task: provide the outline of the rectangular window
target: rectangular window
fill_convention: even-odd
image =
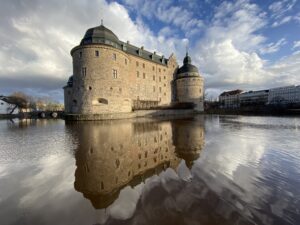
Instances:
[[[98,57],[99,57],[99,51],[97,49],[95,52],[95,56]]]
[[[127,65],[127,59],[125,59],[125,65]]]
[[[138,67],[139,66],[139,62],[137,60],[136,62],[136,66]]]
[[[153,81],[155,81],[155,76],[153,74]]]
[[[161,93],[161,89],[162,90],[160,86],[159,88],[159,92]]]
[[[86,76],[86,67],[82,67],[82,71],[80,72],[82,72],[82,76]]]
[[[118,76],[117,71],[118,70],[114,69],[112,70],[113,74],[113,78],[116,79],[117,79]]]
[[[153,86],[153,92],[155,92],[155,86]]]
[[[164,79],[166,79],[166,76],[164,76]]]
[[[159,77],[159,82],[161,82],[161,77]]]
[[[152,67],[153,71],[155,71],[155,67],[154,66]]]
[[[82,52],[79,52],[79,58],[82,58]]]
[[[137,78],[139,78],[139,71],[137,71]]]
[[[143,68],[145,68],[145,64],[143,62]]]
[[[146,77],[146,74],[144,72],[143,74],[143,79],[147,78]]]
[[[159,72],[161,72],[161,69],[159,67]]]
[[[115,55],[117,54],[113,53],[113,60],[117,61],[116,60],[117,56]]]

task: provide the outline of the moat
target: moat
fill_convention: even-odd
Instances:
[[[0,225],[38,224],[43,225],[62,224],[162,224],[229,224],[300,224],[300,117],[222,116],[213,115],[209,116],[200,115],[183,118],[136,119],[107,121],[66,122],[62,120],[36,120],[16,121],[0,120]]]

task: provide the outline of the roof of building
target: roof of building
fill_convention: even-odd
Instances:
[[[143,47],[137,47],[133,45],[129,44],[129,42],[124,42],[120,41],[118,37],[112,31],[101,24],[101,25],[87,30],[84,37],[83,38],[80,43],[80,46],[86,45],[99,44],[103,44],[112,46],[125,52],[132,55],[160,64],[165,65],[168,63],[168,59],[164,58],[164,56],[157,55],[156,52],[151,52],[146,50],[145,51]],[[72,54],[73,49],[70,53]]]
[[[195,73],[199,73],[198,68],[190,63],[192,62],[190,55],[189,57],[188,53],[189,52],[187,52],[185,57],[183,61],[183,66],[178,69],[177,74],[186,73],[192,72]]]
[[[104,26],[102,25],[96,27],[88,29],[85,34],[80,44],[81,45],[95,43],[105,43],[105,41],[110,41],[116,43],[114,44],[119,44],[119,40],[117,36],[110,30]]]
[[[236,90],[226,91],[220,94],[220,96],[226,96],[237,95],[243,92],[243,90],[237,89]]]

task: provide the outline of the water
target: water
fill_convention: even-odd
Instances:
[[[0,225],[20,224],[163,224],[300,224],[300,118],[288,117],[206,116],[198,116],[193,118],[149,120],[151,119],[66,123],[61,120],[41,120],[13,122],[0,120]]]

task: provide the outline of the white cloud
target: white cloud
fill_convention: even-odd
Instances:
[[[272,17],[277,18],[283,17],[286,13],[293,9],[294,5],[296,4],[297,0],[280,0],[282,1],[277,1],[273,3],[269,6],[269,10],[271,11],[272,15]]]
[[[198,41],[191,53],[195,62],[194,63],[199,66],[199,70],[205,78],[205,85],[209,95],[213,95],[214,97],[225,89],[229,90],[239,88],[246,90],[252,89],[253,90],[285,85],[298,84],[296,78],[299,74],[299,62],[297,53],[291,56],[272,63],[265,60],[258,54],[269,54],[277,52],[283,46],[287,43],[286,39],[282,38],[275,42],[267,43],[265,37],[259,34],[261,29],[265,28],[268,23],[265,13],[256,5],[246,0],[240,0],[235,2],[224,2],[216,8],[215,14],[211,25],[204,32],[204,38]]]
[[[236,87],[253,85],[259,85],[265,81],[267,74],[263,67],[264,63],[262,59],[254,52],[250,53],[243,51],[237,49],[233,44],[232,40],[227,39],[222,41],[205,43],[200,43],[197,49],[200,53],[195,59],[199,62],[201,70],[208,74],[211,74],[206,81],[207,86],[211,88],[215,88],[227,86],[232,87],[236,86]]]
[[[287,16],[279,20],[274,22],[272,25],[272,27],[277,27],[286,23],[290,22],[291,21],[293,17],[291,16]]]
[[[296,20],[297,22],[297,16],[288,15],[286,15],[292,11],[297,1],[298,0],[280,0],[282,1],[277,1],[273,3],[269,6],[270,16],[274,20],[272,24],[272,27],[277,27],[284,24],[289,22],[293,20]]]
[[[285,38],[282,38],[276,42],[273,42],[268,44],[264,47],[263,47],[260,49],[260,53],[265,54],[273,53],[278,51],[281,47],[287,43],[287,42]]]
[[[275,87],[288,85],[292,85],[296,84],[299,85],[300,64],[300,51],[298,51],[293,54],[289,56],[283,58],[279,60],[267,68],[267,70],[273,74],[274,74],[274,78],[275,78],[271,84],[270,82],[270,87]]]
[[[293,48],[293,49],[298,48],[300,48],[300,39],[299,41],[294,41]]]
[[[164,1],[156,0],[148,1],[144,0],[140,1],[132,0],[125,0],[124,3],[135,10],[135,12],[139,13],[140,15],[149,19],[153,19],[154,18],[169,25],[173,25],[179,28],[185,32],[185,34],[190,36],[198,32],[199,32],[199,28],[205,27],[203,21],[197,18],[193,17],[193,12],[184,8],[181,6],[173,6],[172,1],[168,0]]]
[[[264,86],[271,79],[272,75],[264,69],[265,62],[256,52],[264,46],[265,37],[256,33],[266,25],[265,15],[256,5],[244,0],[241,0],[234,3],[230,2],[223,2],[216,10],[212,26],[206,29],[204,38],[199,40],[192,52],[195,60],[195,64],[200,66],[200,70],[205,77],[206,89],[213,89],[214,94],[216,90],[240,88],[252,88]]]
[[[256,33],[258,31],[264,27],[267,23],[266,21],[265,14],[261,11],[257,5],[251,3],[247,0],[239,0],[234,3],[228,2],[224,2],[219,6],[217,7],[214,18],[212,24],[207,31],[207,38],[214,40],[218,40],[231,39],[234,45],[239,49],[247,51],[253,51],[258,49],[260,44],[261,44],[265,41],[265,37]]]

